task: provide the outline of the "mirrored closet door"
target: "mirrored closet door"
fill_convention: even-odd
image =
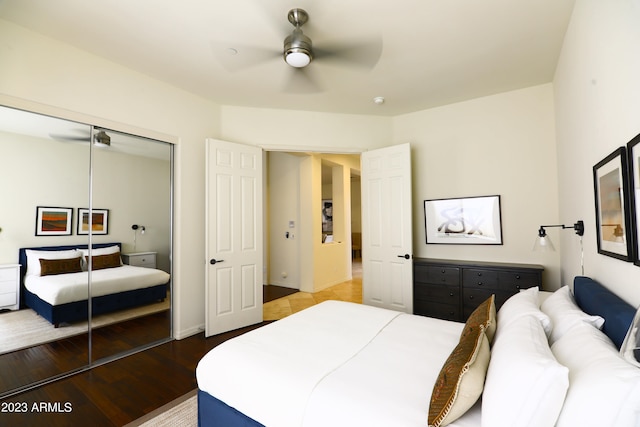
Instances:
[[[55,377],[88,368],[95,362],[108,360],[171,338],[172,158],[172,144],[84,124],[0,106],[0,151],[3,161],[0,167],[0,300],[0,398]]]

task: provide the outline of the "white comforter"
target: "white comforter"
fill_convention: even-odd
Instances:
[[[115,268],[110,268],[92,271],[91,276],[92,280],[91,291],[92,296],[101,296],[136,289],[140,289],[166,283],[169,281],[170,275],[162,270],[125,265]],[[88,296],[88,272],[78,272],[65,274],[41,276],[31,275],[25,276],[25,288],[53,306],[71,302],[86,300]]]
[[[442,365],[458,341],[463,324],[407,314],[351,303],[328,301],[228,341],[213,349],[200,361],[196,373],[199,388],[268,427],[304,426],[308,427],[345,426],[426,426],[431,391]],[[480,425],[479,408],[456,422],[456,426]]]

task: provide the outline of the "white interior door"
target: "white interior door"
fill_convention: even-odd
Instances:
[[[262,285],[263,255],[262,148],[210,139],[206,143],[206,251],[205,295],[206,303],[205,335],[209,336],[261,322],[263,318],[263,289]]]
[[[403,144],[362,153],[361,159],[362,167],[362,257],[363,279],[363,304],[392,309],[409,313],[413,312],[412,238],[411,167],[410,144]]]

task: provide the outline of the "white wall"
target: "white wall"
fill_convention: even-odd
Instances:
[[[0,103],[24,108],[176,143],[176,212],[174,266],[175,299],[174,326],[178,338],[198,331],[204,323],[204,175],[204,140],[211,137],[287,151],[294,149],[314,149],[325,152],[356,152],[409,141],[413,146],[414,205],[414,255],[421,256],[542,263],[547,267],[546,281],[555,287],[559,263],[556,256],[543,257],[530,252],[538,225],[558,219],[555,163],[552,86],[545,85],[420,112],[395,118],[220,106],[140,74],[0,20],[0,36],[4,47],[0,52]],[[427,198],[466,196],[481,194],[501,194],[505,245],[500,247],[435,247],[424,243],[422,201]],[[300,226],[304,226],[304,218],[319,214],[319,205],[305,204],[301,197]],[[313,272],[312,260],[305,257],[300,266],[301,282],[314,280],[304,272]],[[317,166],[301,162],[300,177],[311,177]],[[313,246],[313,240],[306,242],[303,236],[297,244]],[[302,196],[316,198],[314,192]],[[447,160],[456,155],[456,161]]]
[[[394,121],[394,140],[401,143],[408,142],[412,145],[414,246],[414,256],[436,258],[542,264],[545,268],[543,279],[545,289],[556,289],[559,285],[559,254],[531,252],[539,225],[558,223],[558,214],[554,111],[552,85],[546,84],[525,89],[472,100],[396,117]],[[503,246],[426,244],[423,200],[475,196],[501,195]],[[550,230],[550,235],[557,240],[557,234]]]
[[[0,20],[0,38],[3,42],[0,59],[0,104],[12,106],[162,140],[176,143],[175,193],[174,286],[174,326],[176,338],[197,332],[204,325],[204,273],[205,269],[204,248],[204,179],[205,139],[220,134],[220,107],[216,104],[95,56]]]
[[[268,264],[268,284],[300,289],[300,278],[299,265],[300,261],[299,216],[300,204],[299,200],[300,174],[299,169],[300,157],[291,154],[280,152],[268,152],[268,190],[269,220],[267,225],[269,229]],[[295,228],[289,228],[289,221],[294,221]],[[288,232],[290,237],[285,237]]]
[[[626,262],[598,254],[595,225],[595,207],[592,170],[593,166],[617,148],[624,145],[640,131],[640,3],[636,0],[577,0],[554,80],[556,111],[559,175],[559,194],[561,218],[565,221],[585,220],[585,275],[595,278],[634,305],[640,305],[640,268]],[[572,240],[570,245],[563,245],[562,254],[563,267],[562,276],[564,283],[569,284],[576,273],[574,266],[579,262],[579,249]],[[563,241],[571,240],[565,235]]]

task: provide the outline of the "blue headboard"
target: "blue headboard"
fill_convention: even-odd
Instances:
[[[620,348],[636,313],[636,309],[596,281],[590,278],[582,276],[577,276],[574,280],[574,295],[577,303],[583,311],[591,315],[597,315],[604,318],[603,332]]]
[[[89,244],[77,244],[75,245],[49,246],[38,247],[20,248],[19,251],[19,255],[20,273],[21,281],[26,273],[27,265],[27,259],[26,250],[53,251],[67,250],[74,249],[87,249]],[[93,249],[108,247],[116,245],[122,248],[122,244],[119,242],[113,242],[111,243],[94,243],[92,246]]]

